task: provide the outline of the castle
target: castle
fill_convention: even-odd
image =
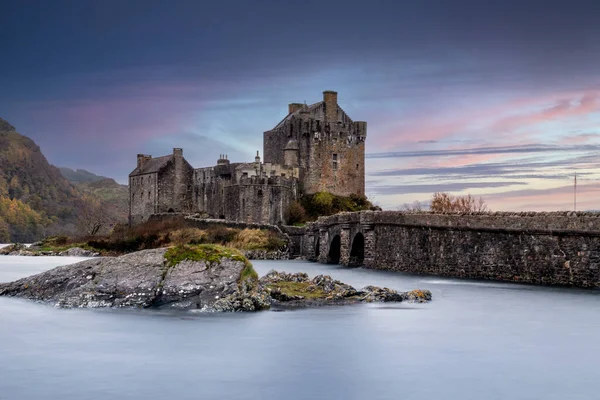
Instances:
[[[288,115],[272,129],[263,133],[263,162],[258,153],[253,163],[231,163],[225,155],[221,155],[214,166],[194,169],[184,158],[182,149],[174,148],[172,154],[154,158],[150,155],[138,154],[136,167],[129,176],[130,207],[129,218],[131,225],[146,221],[150,215],[160,213],[202,213],[210,217],[242,222],[281,224],[286,222],[288,209],[291,203],[302,196],[324,191],[340,196],[365,195],[365,143],[367,132],[366,122],[352,120],[337,103],[337,92],[324,91],[322,101],[309,105],[298,103],[289,104]]]

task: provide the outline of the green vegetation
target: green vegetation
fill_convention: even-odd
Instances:
[[[368,200],[366,196],[352,195],[347,197],[334,195],[327,192],[318,192],[311,196],[304,196],[300,202],[293,202],[288,209],[288,224],[293,225],[300,225],[308,221],[313,221],[322,216],[332,215],[341,212],[353,212],[365,210],[381,210],[379,207],[375,206]]]
[[[327,297],[321,288],[314,286],[309,282],[299,282],[284,281],[266,285],[272,291],[279,291],[283,294],[290,297],[299,296],[309,299],[319,299]]]
[[[251,263],[246,259],[244,268],[241,273],[240,278],[240,282],[247,281],[247,280],[256,281],[258,280],[258,275],[256,271],[254,269]]]
[[[258,275],[251,264],[246,257],[241,254],[238,250],[228,247],[218,245],[206,244],[200,244],[198,245],[177,245],[169,248],[164,256],[167,261],[167,267],[170,268],[185,260],[198,261],[204,261],[210,264],[219,263],[224,257],[235,261],[244,262],[244,267],[240,274],[239,283],[247,281],[258,281]]]
[[[125,225],[116,225],[109,234],[100,236],[83,236],[70,238],[65,236],[52,237],[44,240],[41,247],[43,251],[61,251],[75,246],[94,251],[104,255],[117,255],[147,249],[174,246],[209,244],[214,244],[229,247],[231,251],[240,250],[258,250],[273,251],[283,249],[287,243],[283,236],[274,231],[255,229],[235,229],[218,224],[208,225],[202,229],[190,227],[186,227],[185,220],[151,221],[132,227]]]
[[[173,266],[185,260],[198,261],[206,261],[211,264],[220,262],[222,258],[229,258],[236,261],[247,262],[247,259],[240,253],[237,250],[218,245],[202,244],[200,245],[178,245],[169,248],[165,254],[165,258],[167,261],[169,266]]]

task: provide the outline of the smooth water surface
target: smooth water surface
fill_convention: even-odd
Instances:
[[[435,300],[428,304],[378,304],[239,314],[205,314],[144,310],[63,310],[23,300],[0,297],[0,399],[277,399],[550,399],[571,400],[600,398],[600,317],[598,292],[437,278],[339,267],[299,261],[254,261],[260,275],[274,268],[291,272],[324,273],[358,287],[373,284],[399,289],[429,288]],[[64,263],[77,261],[58,257],[16,257],[0,256],[0,281],[10,281]]]

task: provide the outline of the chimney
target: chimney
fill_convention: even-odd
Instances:
[[[287,112],[290,114],[291,114],[303,108],[304,104],[300,103],[290,103],[288,106],[289,111]]]
[[[182,148],[173,148],[173,156],[177,157],[181,157],[183,156],[183,152]]]
[[[326,121],[331,122],[337,122],[338,117],[337,114],[337,92],[333,91],[323,91],[323,99],[325,106],[325,117]]]
[[[152,158],[152,156],[150,155],[141,154],[137,154],[137,168],[141,168],[146,162]]]

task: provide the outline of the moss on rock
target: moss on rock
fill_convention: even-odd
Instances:
[[[165,254],[165,258],[169,267],[174,266],[185,260],[196,261],[204,261],[211,264],[220,262],[222,258],[227,258],[245,263],[249,263],[247,259],[238,251],[234,249],[218,245],[206,244],[201,244],[199,245],[178,245],[169,248]]]

